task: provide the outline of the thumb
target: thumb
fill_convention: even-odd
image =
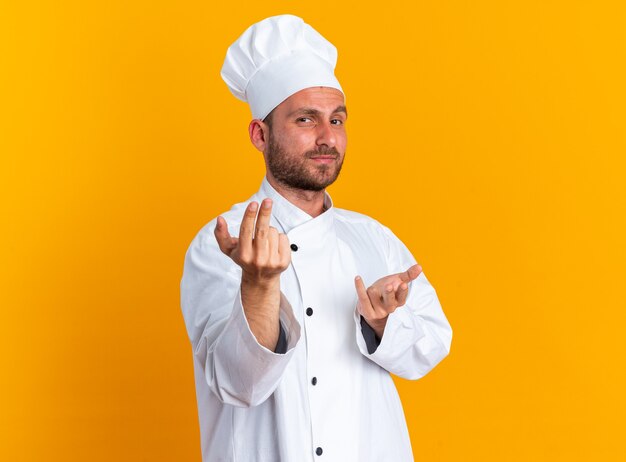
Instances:
[[[228,230],[227,224],[223,217],[219,216],[217,220],[216,226],[214,232],[218,245],[221,251],[225,254],[229,256],[237,245],[238,239],[231,236]]]

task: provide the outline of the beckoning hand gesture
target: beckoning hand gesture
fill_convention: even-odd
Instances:
[[[239,237],[232,237],[229,233],[225,221],[222,217],[218,217],[215,230],[215,234],[220,250],[242,268],[243,278],[260,283],[275,279],[289,266],[291,255],[288,238],[285,234],[279,233],[277,229],[269,225],[272,205],[271,199],[266,199],[261,202],[261,207],[257,217],[258,203],[253,201],[249,203],[241,223]]]
[[[382,338],[387,319],[389,314],[395,311],[395,309],[405,304],[408,293],[408,283],[417,278],[422,271],[421,266],[417,264],[412,266],[405,272],[389,275],[378,280],[368,288],[366,289],[362,279],[359,275],[355,279],[355,284],[358,297],[357,307],[360,314],[364,317],[366,322],[375,332],[378,337]]]

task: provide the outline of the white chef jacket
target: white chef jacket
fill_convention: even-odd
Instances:
[[[367,287],[382,277],[406,270],[416,262],[406,247],[387,227],[362,214],[335,208],[329,195],[324,195],[328,210],[314,218],[286,200],[264,178],[260,190],[247,201],[235,205],[224,215],[231,235],[237,236],[246,205],[253,200],[259,202],[268,197],[273,200],[271,225],[287,235],[292,246],[291,264],[281,275],[280,322],[288,345],[284,353],[271,351],[259,344],[250,329],[243,311],[240,295],[241,268],[220,251],[214,236],[215,219],[204,226],[193,239],[186,253],[181,288],[182,311],[192,345],[203,462],[401,462],[414,460],[401,402],[389,372],[407,379],[418,379],[427,373],[449,353],[452,333],[435,292],[423,272],[411,283],[406,304],[389,315],[382,339],[374,352],[369,354],[361,329],[354,279],[359,274]]]

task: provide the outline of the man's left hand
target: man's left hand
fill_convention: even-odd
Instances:
[[[355,279],[355,283],[358,299],[357,307],[360,314],[364,317],[366,322],[375,332],[380,339],[382,338],[388,315],[393,312],[399,307],[405,304],[408,293],[408,284],[413,280],[417,278],[422,271],[422,267],[416,264],[410,267],[407,271],[387,276],[380,279],[366,289],[362,279],[359,275]]]

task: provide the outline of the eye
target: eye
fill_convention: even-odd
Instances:
[[[334,125],[343,125],[344,121],[340,119],[332,119],[331,122]]]
[[[305,123],[311,121],[311,118],[307,117],[300,117],[295,121]]]

